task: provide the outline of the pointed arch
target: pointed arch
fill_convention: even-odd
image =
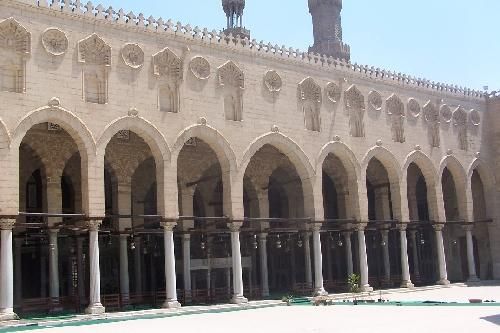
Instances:
[[[12,148],[18,149],[21,142],[29,129],[38,124],[48,122],[60,125],[75,141],[82,156],[82,159],[87,158],[96,154],[96,144],[93,135],[89,129],[80,118],[70,111],[60,106],[44,106],[25,115],[18,124],[12,134],[12,138],[10,146]]]
[[[421,151],[416,150],[406,156],[402,169],[402,175],[404,179],[407,174],[409,165],[413,163],[417,165],[421,171],[425,179],[428,186],[435,183],[437,179],[437,172],[435,167],[432,161],[426,154]]]
[[[11,140],[11,136],[9,131],[6,125],[2,119],[0,119],[0,155],[5,150],[9,148]]]
[[[243,183],[243,179],[247,168],[252,158],[263,146],[268,145],[272,146],[288,157],[290,161],[294,166],[301,180],[303,188],[304,206],[304,212],[307,217],[315,217],[315,211],[319,203],[314,203],[314,196],[313,185],[316,175],[309,159],[300,146],[291,138],[280,133],[274,133],[265,134],[257,138],[249,145],[240,161],[239,165],[238,176],[236,180],[237,184]]]
[[[361,172],[362,176],[366,176],[366,171],[371,160],[374,158],[378,159],[384,166],[386,169],[391,183],[398,183],[401,179],[402,174],[400,164],[395,157],[389,150],[381,146],[377,146],[370,149],[365,155],[362,160],[361,167]]]
[[[171,155],[170,149],[165,138],[156,126],[147,120],[141,117],[127,117],[118,118],[106,126],[97,143],[97,154],[100,156],[104,156],[107,145],[118,132],[122,130],[128,130],[133,132],[142,138],[149,146],[157,163],[164,161],[170,161]]]
[[[458,208],[458,211],[460,219],[467,219],[468,214],[467,203],[468,202],[467,197],[467,175],[463,166],[457,158],[453,155],[449,155],[442,159],[440,164],[439,175],[439,184],[442,184],[443,175],[445,168],[451,173],[454,182]],[[444,198],[444,192],[443,195]]]
[[[486,212],[489,218],[495,218],[497,215],[496,199],[497,197],[495,189],[496,179],[494,174],[491,169],[483,159],[479,158],[475,158],[468,168],[467,175],[467,191],[470,191],[470,196],[471,200],[474,200],[472,186],[473,185],[472,178],[475,171],[477,172],[481,181],[483,185],[484,194],[486,207]],[[470,218],[474,219],[475,214],[474,211],[474,204],[470,205],[473,209],[470,213]]]

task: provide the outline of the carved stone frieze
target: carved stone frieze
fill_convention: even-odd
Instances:
[[[355,85],[353,85],[347,89],[344,95],[344,100],[346,109],[349,115],[350,134],[354,137],[364,137],[365,135],[364,125],[365,103],[365,99],[363,95]]]
[[[438,110],[436,106],[429,100],[423,107],[423,111],[424,117],[428,125],[429,133],[429,139],[432,147],[440,147],[440,135],[439,131],[440,125],[440,115]]]
[[[197,79],[202,80],[206,80],[210,77],[211,71],[211,66],[208,60],[201,56],[197,56],[193,58],[192,58],[189,65],[189,68],[191,72]]]
[[[228,86],[237,87],[244,90],[245,85],[244,74],[242,70],[234,63],[232,61],[228,61],[223,65],[218,68],[218,78],[220,86]]]
[[[467,112],[463,108],[459,106],[453,113],[453,120],[454,126],[456,126],[458,133],[458,143],[461,150],[467,150],[468,148],[467,135]]]
[[[325,91],[327,97],[332,103],[336,103],[340,101],[341,95],[341,91],[340,87],[336,84],[332,82],[328,82],[326,86]]]
[[[375,91],[370,91],[369,95],[368,96],[368,102],[371,109],[375,111],[381,111],[383,102],[382,97],[379,92]]]
[[[57,56],[63,55],[67,51],[69,42],[67,37],[65,33],[61,30],[57,28],[49,28],[43,32],[42,37],[42,44],[44,48],[48,53],[52,55]]]
[[[322,89],[312,78],[308,77],[302,81],[299,85],[299,102],[300,102],[303,114],[304,114],[305,126],[307,130],[319,132],[320,130],[320,110],[322,102]]]
[[[270,70],[265,73],[264,78],[264,83],[267,89],[272,93],[276,93],[280,91],[282,87],[282,80],[280,76],[277,72],[273,70]]]
[[[414,117],[414,118],[418,118],[421,114],[422,110],[421,106],[417,100],[413,98],[409,98],[407,106],[408,110],[408,115]]]
[[[166,48],[161,51],[153,55],[153,68],[155,76],[165,76],[170,78],[176,82],[182,80],[183,76],[183,67],[182,60],[172,51],[168,48]]]
[[[104,40],[94,33],[90,36],[82,40],[78,44],[78,61],[81,63],[97,65],[111,66],[111,48]]]
[[[9,49],[13,50],[17,53],[23,55],[29,55],[31,52],[31,36],[24,26],[23,26],[13,18],[9,18],[0,22],[0,49],[6,50]]]
[[[442,120],[446,123],[450,123],[453,117],[453,113],[451,109],[448,105],[444,104],[440,107],[440,113]]]
[[[475,126],[479,126],[481,123],[481,115],[479,111],[474,109],[472,109],[469,114],[470,114],[470,119],[471,123]]]
[[[387,114],[391,117],[392,131],[393,137],[393,141],[401,143],[405,142],[404,123],[405,113],[404,109],[404,105],[400,98],[394,94],[393,94],[387,99],[386,104]]]
[[[129,43],[124,45],[121,51],[121,55],[123,60],[125,64],[131,68],[136,69],[141,68],[144,64],[144,52],[138,44]]]

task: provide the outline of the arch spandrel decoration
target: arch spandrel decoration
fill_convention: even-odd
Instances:
[[[26,61],[31,53],[31,36],[27,29],[13,18],[9,18],[0,22],[0,91],[6,91],[10,92],[23,93],[26,88]]]
[[[405,141],[404,123],[405,115],[404,105],[400,98],[397,95],[393,94],[387,99],[386,103],[387,113],[391,118],[392,129],[393,139],[394,142],[404,143]]]
[[[464,108],[463,109],[460,105],[453,113],[453,123],[456,128],[457,128],[458,134],[458,144],[461,150],[467,151],[468,149],[467,134],[467,126],[468,118],[467,113]]]
[[[83,73],[83,86],[82,88],[84,100],[89,103],[102,104],[106,104],[108,101],[108,72],[111,65],[111,48],[104,40],[94,33],[88,37],[78,42],[78,61],[84,65],[82,69]]]
[[[223,90],[224,106],[224,111],[226,120],[235,121],[241,121],[243,112],[243,100],[242,96],[245,86],[244,72],[232,61],[228,61],[223,65],[218,68],[218,81]]]
[[[183,60],[168,48],[164,48],[163,50],[153,55],[153,74],[160,80],[158,90],[158,106],[159,110],[165,112],[178,113],[180,110],[180,92],[179,88],[183,78]]]
[[[428,101],[423,108],[424,117],[428,125],[429,140],[432,147],[440,147],[440,115],[439,111],[435,105],[430,101]]]
[[[312,78],[308,77],[299,83],[299,101],[304,117],[305,126],[307,130],[319,132],[320,130],[320,112],[322,101],[322,89]]]
[[[344,95],[345,107],[349,115],[350,133],[352,137],[365,137],[364,120],[364,116],[366,108],[365,104],[365,100],[364,96],[355,85],[351,85],[346,91]]]

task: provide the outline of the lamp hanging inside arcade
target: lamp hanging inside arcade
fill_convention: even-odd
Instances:
[[[338,240],[337,244],[339,247],[343,247],[343,243],[340,233],[338,235]]]
[[[276,243],[276,247],[277,249],[281,249],[282,247],[282,243],[280,238],[280,234],[278,234],[277,237]]]
[[[300,248],[304,247],[303,246],[303,241],[301,236],[299,233],[298,237],[297,246]]]
[[[257,235],[255,233],[253,236],[253,240],[252,244],[254,249],[258,249]]]

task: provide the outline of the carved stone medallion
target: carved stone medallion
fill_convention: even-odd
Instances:
[[[68,47],[68,40],[66,34],[62,31],[56,28],[49,28],[43,32],[42,37],[42,44],[46,51],[50,54],[57,56],[63,55],[67,51]]]
[[[409,115],[415,118],[417,118],[420,116],[421,112],[421,107],[417,100],[413,99],[415,98],[410,98],[408,102],[408,111]]]
[[[333,103],[335,103],[339,102],[341,95],[341,91],[340,87],[336,84],[332,82],[328,82],[330,83],[327,83],[325,90],[328,100],[329,100]]]
[[[201,80],[207,80],[210,76],[211,68],[210,64],[206,58],[199,56],[195,56],[197,57],[192,58],[189,65],[190,70],[193,75],[197,78]]]
[[[368,98],[368,102],[371,108],[376,111],[381,111],[382,109],[382,105],[383,101],[381,95],[376,91],[371,91],[369,94]]]
[[[451,109],[448,105],[444,104],[443,104],[440,109],[440,112],[442,120],[446,123],[450,123],[453,117],[453,113]]]
[[[271,93],[275,93],[280,91],[282,87],[282,80],[280,76],[276,71],[272,70],[268,71],[267,71],[264,77],[264,83],[267,88]]]
[[[481,115],[479,111],[474,109],[473,108],[470,112],[470,119],[471,123],[475,126],[479,126],[481,123]]]
[[[144,53],[141,47],[137,44],[133,44],[129,43],[129,44],[124,45],[121,52],[122,58],[125,64],[130,67],[134,69],[137,69],[142,67],[144,63]]]

